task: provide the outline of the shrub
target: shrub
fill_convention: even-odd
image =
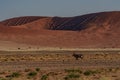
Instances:
[[[48,76],[49,75],[43,75],[41,78],[41,80],[47,80]]]
[[[12,74],[12,77],[19,77],[21,74],[17,72],[16,72]]]
[[[65,80],[78,78],[81,76],[78,74],[70,73],[72,74],[69,74],[65,77],[64,78]]]
[[[87,71],[86,72],[85,70],[84,75],[87,76],[91,75],[91,72]]]
[[[72,74],[74,73],[70,74],[67,76],[70,78],[77,78],[81,77],[77,74]]]
[[[8,77],[19,77],[21,74],[17,72],[12,73],[11,75],[5,76]]]
[[[39,72],[40,70],[40,68],[36,68],[36,71]]]
[[[78,69],[65,69],[65,72],[72,73],[77,73],[75,72],[82,73],[82,71]]]
[[[68,80],[69,79],[67,75],[66,77],[63,78],[66,80]]]
[[[94,71],[88,70],[89,71],[85,71],[83,74],[86,76],[93,75],[91,74],[100,73],[98,71]]]
[[[29,77],[33,77],[37,75],[37,73],[35,72],[29,72],[28,75]]]

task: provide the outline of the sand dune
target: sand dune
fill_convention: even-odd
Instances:
[[[120,30],[120,22],[119,24],[120,18],[120,13],[119,11],[116,11],[112,12],[105,12],[88,14],[80,16],[70,17],[49,17],[33,16],[19,17],[1,21],[0,26],[0,40],[3,41],[9,41],[14,42],[18,44],[22,44],[20,43],[27,45],[38,46],[38,48],[43,47],[57,47],[64,48],[68,47],[77,48],[120,48],[120,36],[119,38]]]

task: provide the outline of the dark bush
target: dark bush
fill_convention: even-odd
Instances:
[[[37,75],[37,73],[35,72],[29,72],[28,75],[29,77],[33,77]]]

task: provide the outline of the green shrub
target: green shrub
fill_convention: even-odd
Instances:
[[[47,80],[48,76],[49,75],[43,75],[41,78],[41,80]]]
[[[92,75],[100,72],[96,71],[93,71],[89,70],[87,72],[86,70],[83,74],[86,76]]]
[[[81,76],[78,74],[70,73],[72,74],[68,74],[68,75],[64,77],[65,80],[78,78]]]
[[[33,77],[37,75],[37,73],[35,72],[29,72],[28,75],[29,77]]]
[[[80,76],[80,75],[72,73],[67,76],[70,78],[79,78]]]
[[[39,72],[40,70],[40,68],[36,68],[36,71]]]
[[[7,77],[19,77],[21,74],[17,72],[15,72],[10,75],[5,76]]]
[[[12,77],[19,77],[21,74],[17,72],[16,72],[12,74]]]
[[[63,78],[66,80],[68,80],[70,78],[67,76]]]
[[[85,74],[83,75],[88,76],[92,74],[88,71],[87,71],[83,73]]]

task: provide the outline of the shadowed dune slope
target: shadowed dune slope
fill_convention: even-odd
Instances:
[[[120,32],[120,11],[115,11],[111,12],[104,12],[88,14],[80,16],[70,17],[38,17],[40,16],[34,17],[22,17],[14,18],[2,21],[1,20],[0,29],[0,40],[4,40],[11,41],[19,43],[35,45],[45,47],[68,47],[87,48],[98,48],[115,47],[120,48],[120,36],[119,38]],[[7,27],[3,29],[2,27]]]

